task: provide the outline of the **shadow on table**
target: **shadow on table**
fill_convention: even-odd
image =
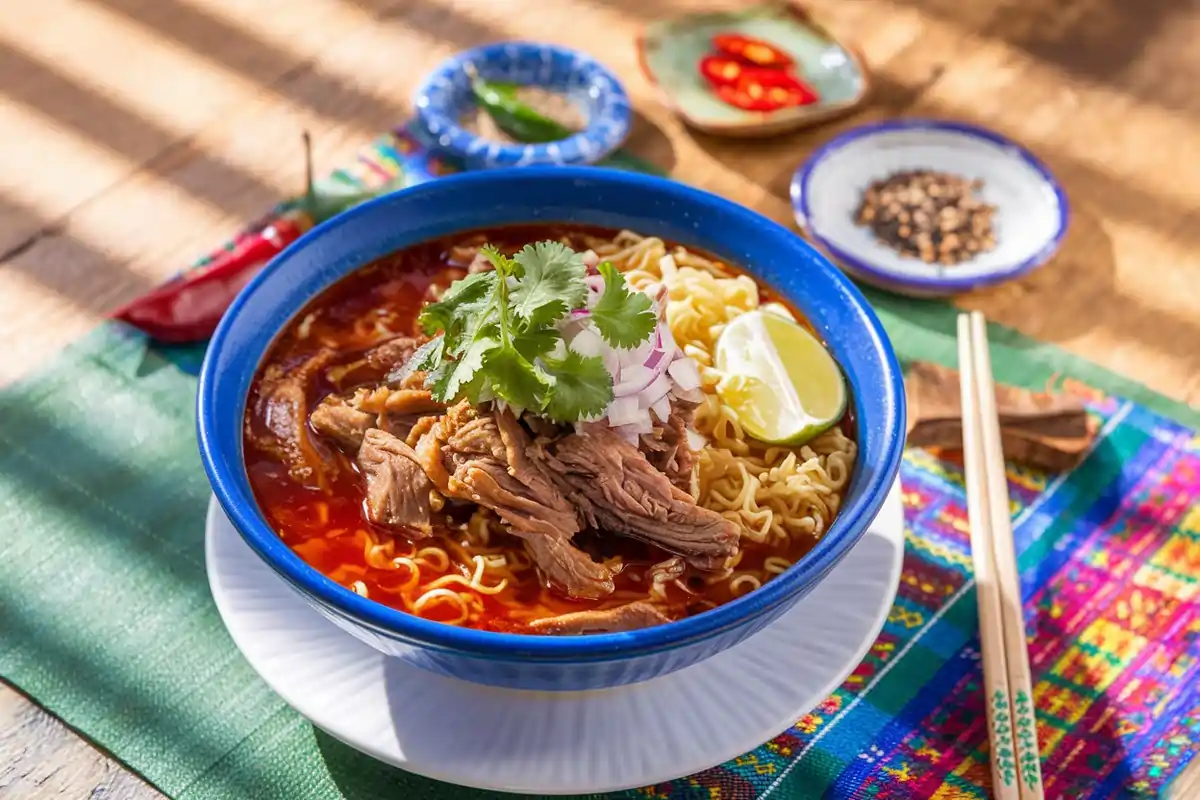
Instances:
[[[1030,56],[1088,82],[1103,83],[1165,108],[1200,116],[1200,95],[1193,91],[1194,82],[1189,77],[1186,42],[1189,38],[1188,14],[1195,20],[1195,5],[1174,0],[1144,0],[1135,4],[1121,0],[1067,0],[1051,4],[1040,0],[1011,0],[1001,3],[966,3],[955,0],[893,0],[894,5],[914,8],[978,37],[1003,41],[1024,51]],[[1163,63],[1164,59],[1178,59],[1173,63]]]

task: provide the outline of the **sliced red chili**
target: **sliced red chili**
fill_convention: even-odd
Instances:
[[[810,104],[818,99],[816,92],[791,74],[772,70],[746,69],[740,79],[733,85],[715,87],[717,94],[727,104],[747,111],[766,112]]]
[[[208,264],[195,270],[116,311],[112,316],[139,328],[156,340],[167,343],[181,343],[199,341],[210,337],[224,312],[240,290],[264,265],[313,225],[307,215],[296,214],[277,220],[262,230],[242,238],[231,250],[221,253]]]
[[[715,86],[731,85],[735,84],[745,71],[745,65],[735,59],[721,55],[708,55],[699,62],[699,70],[705,79]]]
[[[740,34],[727,33],[714,36],[713,45],[720,51],[755,67],[780,70],[790,68],[795,62],[791,56],[776,46],[761,39]]]

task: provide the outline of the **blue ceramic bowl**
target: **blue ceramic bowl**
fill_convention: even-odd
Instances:
[[[879,321],[854,286],[799,236],[747,209],[713,195],[659,178],[602,169],[555,167],[459,174],[375,199],[315,228],[273,261],[239,294],[211,341],[201,375],[198,396],[198,435],[202,459],[219,503],[253,550],[316,609],[347,631],[381,651],[437,673],[488,684],[535,690],[597,689],[646,680],[689,665],[737,644],[770,623],[811,590],[859,539],[880,508],[898,472],[905,430],[902,374]],[[273,533],[254,499],[243,462],[242,427],[249,384],[276,335],[310,299],[344,275],[384,255],[429,239],[477,228],[532,222],[562,222],[632,229],[707,250],[748,270],[792,301],[827,342],[850,383],[858,432],[859,455],[844,505],[832,528],[806,558],[764,587],[723,606],[677,622],[638,631],[576,637],[545,637],[484,632],[427,621],[365,599],[310,568]]]
[[[614,74],[584,53],[557,46],[528,42],[502,42],[465,51],[443,62],[418,89],[413,102],[416,109],[415,131],[430,147],[437,147],[462,159],[468,168],[477,169],[516,166],[551,165],[583,165],[597,162],[619,147],[630,132],[632,115],[627,94]],[[544,144],[508,144],[471,133],[458,124],[463,114],[476,107],[468,64],[485,80],[539,86],[566,94],[581,107],[588,121],[584,130],[569,138]]]

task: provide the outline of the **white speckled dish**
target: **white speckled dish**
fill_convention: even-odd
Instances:
[[[737,646],[696,665],[649,681],[609,690],[585,692],[530,692],[489,687],[429,673],[384,655],[342,631],[301,600],[243,541],[213,500],[207,518],[206,558],[211,590],[225,624],[246,659],[282,698],[321,729],[364,753],[406,770],[453,783],[494,790],[547,794],[604,792],[646,785],[697,772],[745,753],[782,732],[827,696],[853,671],[881,630],[897,589],[903,553],[903,511],[897,483],[868,531],[830,575],[776,623]],[[735,684],[739,688],[737,703],[711,703]]]
[[[791,185],[792,205],[798,224],[851,275],[863,281],[899,293],[920,296],[938,296],[963,292],[1016,278],[1045,263],[1058,248],[1069,224],[1066,194],[1045,165],[1024,148],[988,130],[959,123],[906,118],[862,126],[833,139],[815,152],[796,172]],[[984,181],[980,196],[998,209],[994,220],[998,247],[967,262],[952,266],[933,265],[901,254],[877,241],[869,228],[855,225],[854,218],[865,188],[874,181],[903,170],[932,169]]]

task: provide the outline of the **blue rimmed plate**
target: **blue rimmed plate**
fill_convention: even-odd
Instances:
[[[1064,191],[1045,165],[1026,149],[993,132],[963,123],[914,119],[869,124],[847,132],[818,149],[794,174],[790,196],[797,221],[812,239],[836,259],[846,271],[862,281],[899,293],[918,296],[938,296],[963,292],[1020,277],[1044,263],[1057,251],[1068,226],[1068,204]],[[907,257],[877,241],[870,229],[855,224],[855,215],[866,186],[895,172],[916,169],[934,169],[984,181],[979,196],[997,209],[994,219],[997,247],[957,266],[942,266]]]
[[[617,149],[629,134],[632,118],[628,97],[615,75],[597,61],[581,52],[548,44],[515,41],[498,43],[467,50],[445,61],[428,76],[415,95],[416,131],[428,144],[461,158],[470,169],[541,165],[582,165],[595,163]],[[458,121],[475,107],[470,74],[472,70],[487,81],[533,85],[564,94],[581,109],[588,123],[583,131],[563,140],[541,144],[512,144],[480,136],[465,129]]]

